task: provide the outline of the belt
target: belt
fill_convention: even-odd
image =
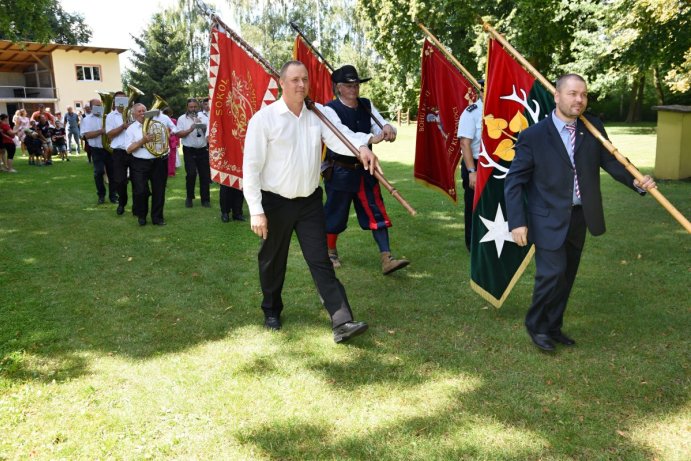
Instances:
[[[149,158],[144,159],[139,157],[133,156],[132,155],[132,159],[138,160],[141,161],[146,161],[150,162],[155,160],[164,159],[168,157],[168,154],[166,154],[159,157]]]
[[[334,164],[339,166],[340,167],[345,168],[351,170],[357,170],[361,168],[362,168],[362,164],[358,162],[359,163],[349,163],[341,162],[337,160],[334,160]]]

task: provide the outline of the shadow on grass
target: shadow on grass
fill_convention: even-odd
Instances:
[[[468,259],[457,224],[462,218],[462,210],[435,192],[413,183],[410,165],[386,163],[387,176],[398,178],[403,195],[422,213],[414,219],[388,198],[393,249],[413,260],[410,268],[385,278],[379,274],[377,252],[369,232],[360,232],[355,221],[339,241],[345,267],[337,273],[346,287],[357,318],[369,321],[372,330],[345,347],[353,360],[333,361],[310,357],[307,339],[292,337],[279,356],[252,357],[238,367],[237,374],[280,379],[284,360],[316,374],[331,390],[365,399],[363,388],[387,385],[395,395],[419,388],[441,376],[469,376],[482,383],[468,391],[454,393],[440,406],[417,405],[415,413],[389,416],[383,411],[379,422],[367,428],[339,426],[340,415],[349,413],[347,405],[313,417],[317,422],[278,416],[270,422],[248,423],[235,436],[241,443],[254,445],[269,459],[592,459],[650,459],[655,453],[618,434],[640,421],[680,409],[686,403],[685,336],[689,322],[688,310],[679,309],[679,300],[665,291],[688,286],[687,237],[668,231],[676,225],[649,200],[642,201],[623,188],[605,183],[610,233],[597,241],[589,240],[573,300],[567,315],[567,331],[577,338],[579,346],[549,356],[534,350],[523,330],[522,319],[530,297],[531,280],[523,278],[502,310],[491,309],[468,289]],[[246,225],[220,224],[217,210],[183,208],[184,177],[171,179],[164,228],[138,227],[131,216],[115,217],[114,206],[100,206],[84,213],[84,204],[93,202],[92,178],[87,170],[78,181],[53,183],[50,195],[35,185],[21,188],[18,200],[4,204],[0,216],[19,231],[1,241],[3,253],[0,269],[5,281],[0,310],[0,377],[12,381],[60,382],[89,373],[88,354],[114,354],[138,360],[176,353],[202,343],[226,339],[235,328],[261,324],[260,297],[256,265],[257,241]],[[295,240],[291,250],[286,291],[285,329],[330,331]],[[644,216],[648,235],[641,263],[615,264],[644,238],[626,234]],[[688,200],[688,182],[669,184],[672,195]],[[17,183],[0,186],[3,195]]]

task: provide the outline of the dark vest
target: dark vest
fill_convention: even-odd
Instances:
[[[363,98],[359,98],[359,104],[356,110],[345,105],[338,99],[333,100],[326,104],[326,105],[334,110],[343,124],[348,127],[351,131],[355,132],[370,133],[371,129],[371,125],[369,112],[371,112],[371,102],[367,99]],[[336,159],[341,162],[348,163],[357,163],[355,157],[339,155],[327,148],[326,154],[327,158]]]

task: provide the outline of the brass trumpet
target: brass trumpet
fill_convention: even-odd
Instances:
[[[169,130],[164,124],[159,121],[152,118],[145,118],[142,124],[142,132],[143,136],[150,135],[154,138],[152,141],[146,143],[144,146],[150,154],[156,157],[161,157],[169,152]],[[156,110],[160,111],[168,105],[164,99],[158,95],[154,94],[155,99],[150,110]]]

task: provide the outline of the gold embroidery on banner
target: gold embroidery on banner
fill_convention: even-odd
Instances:
[[[257,106],[256,101],[256,92],[253,84],[251,75],[248,70],[246,79],[239,78],[234,70],[232,73],[232,89],[226,100],[226,106],[235,123],[235,127],[232,131],[232,135],[239,141],[244,142],[248,122],[254,112],[252,108]]]

